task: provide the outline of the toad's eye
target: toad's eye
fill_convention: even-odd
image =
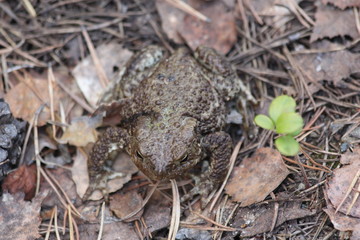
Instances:
[[[144,158],[142,154],[141,155],[140,151],[136,151],[136,154],[139,159],[143,160]]]
[[[188,160],[188,154],[185,154],[180,160],[180,164],[185,164]]]

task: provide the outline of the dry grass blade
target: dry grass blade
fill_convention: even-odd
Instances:
[[[104,224],[105,210],[105,202],[103,202],[101,208],[101,215],[100,226],[99,233],[97,239],[97,240],[101,240],[103,231]]]
[[[184,2],[180,0],[166,0],[168,3],[181,10],[193,16],[198,18],[203,21],[210,22],[211,20],[206,16],[196,10]]]
[[[69,232],[70,240],[74,240],[74,230],[72,218],[71,209],[69,205],[68,206],[67,210],[68,214],[68,218]]]
[[[353,207],[356,201],[358,200],[360,192],[360,183],[357,188],[353,197],[352,201],[347,210],[346,215],[349,215],[351,210]]]
[[[30,15],[30,16],[35,18],[37,16],[36,12],[34,8],[29,0],[22,0],[23,4],[24,4],[25,8],[28,12]]]
[[[338,206],[335,211],[335,213],[337,213],[348,197],[353,189],[356,183],[359,178],[360,174],[360,169],[359,169],[353,179],[351,183],[348,188],[347,192],[346,192],[344,197]]]
[[[204,216],[201,214],[194,211],[192,211],[192,213],[202,218],[208,222],[209,222],[218,227],[219,227],[219,230],[232,231],[236,231],[236,229],[234,228],[225,226],[205,216]]]
[[[46,232],[45,239],[46,240],[48,240],[50,236],[51,226],[52,228],[52,223],[56,214],[55,210],[55,206],[52,211],[51,216],[48,227]]]
[[[101,84],[104,89],[109,83],[110,82],[106,75],[103,67],[99,59],[93,44],[85,28],[83,28],[82,31],[82,33],[86,42],[91,55],[93,61],[95,66],[95,68]]]
[[[168,240],[174,240],[176,239],[176,235],[178,231],[180,223],[180,214],[181,216],[180,207],[180,198],[178,188],[176,182],[177,181],[173,179],[169,180],[171,181],[173,197],[173,206],[171,220],[169,232]]]
[[[41,164],[40,155],[39,144],[37,124],[38,122],[38,118],[40,114],[45,106],[43,103],[38,109],[35,114],[33,119],[34,125],[34,129],[33,127],[34,133],[34,140],[35,156],[37,171],[37,175],[36,190],[36,194],[40,193],[39,192],[40,186],[40,176]]]

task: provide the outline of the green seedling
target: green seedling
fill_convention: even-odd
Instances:
[[[275,141],[275,145],[278,150],[282,154],[286,156],[294,156],[298,153],[300,148],[299,143],[295,140],[294,136],[298,135],[302,130],[304,123],[303,119],[300,114],[295,112],[296,106],[296,101],[291,97],[286,95],[282,95],[275,98],[271,103],[268,112],[269,116],[261,114],[256,116],[254,120],[257,125],[265,129],[271,130],[281,135]]]

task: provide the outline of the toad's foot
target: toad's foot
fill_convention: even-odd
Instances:
[[[90,182],[89,186],[82,199],[85,200],[83,201],[89,200],[93,193],[97,190],[101,191],[102,195],[107,203],[109,199],[109,194],[108,181],[114,179],[118,177],[124,177],[127,175],[125,174],[120,172],[116,172],[109,170],[105,171],[103,171],[90,180]]]
[[[201,197],[201,208],[205,208],[210,201],[211,199],[211,197],[209,197],[211,192],[215,191],[218,184],[216,184],[212,181],[208,179],[198,178],[199,179],[194,181],[196,181],[195,187],[194,187],[186,194],[181,198],[181,202],[185,202],[191,199],[196,195],[200,195]]]

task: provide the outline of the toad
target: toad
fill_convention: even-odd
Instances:
[[[172,179],[183,175],[200,161],[208,156],[210,163],[209,169],[202,177],[201,182],[205,181],[207,186],[214,186],[223,181],[227,173],[233,144],[229,134],[223,131],[226,115],[226,109],[225,102],[241,94],[251,101],[255,101],[250,92],[243,84],[227,60],[213,49],[199,46],[193,55],[185,48],[181,48],[166,59],[164,50],[158,46],[149,46],[141,51],[129,61],[121,78],[110,90],[109,98],[104,97],[103,102],[109,102],[109,107],[103,107],[105,118],[108,122],[115,118],[117,126],[108,128],[94,145],[90,156],[89,165],[90,185],[84,197],[85,199],[96,189],[106,190],[107,180],[115,174],[107,166],[115,157],[119,151],[127,150],[136,166],[150,179],[154,181],[166,179]]]

